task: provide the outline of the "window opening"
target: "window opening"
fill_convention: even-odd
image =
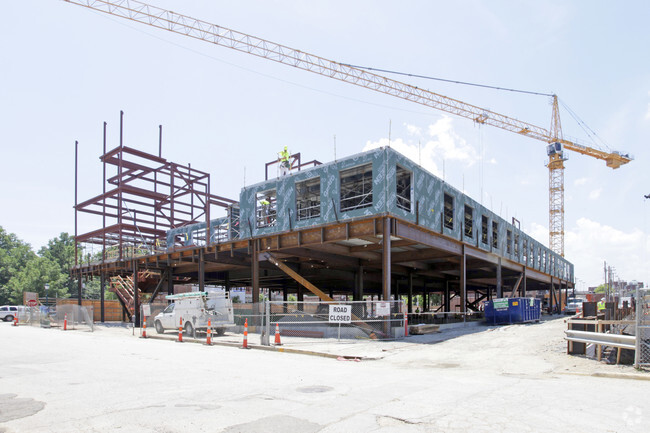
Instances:
[[[277,219],[277,193],[275,189],[263,191],[256,194],[257,203],[256,208],[256,215],[257,227],[259,228],[275,226]]]
[[[446,193],[444,195],[444,227],[453,230],[454,228],[454,200],[452,196]]]
[[[516,257],[519,257],[519,234],[515,234],[514,249],[514,253]]]
[[[296,197],[297,219],[300,221],[319,217],[321,212],[320,191],[320,177],[296,183]]]
[[[372,182],[372,164],[368,164],[354,168],[340,171],[340,210],[343,211],[364,208],[372,206],[373,199]]]
[[[492,223],[492,247],[494,248],[498,248],[498,223],[494,221]]]
[[[488,218],[484,215],[482,215],[481,232],[481,241],[484,245],[488,243]]]
[[[522,248],[523,256],[523,260],[527,265],[528,257],[528,243],[526,238],[525,240],[524,238]]]
[[[508,254],[511,254],[512,252],[512,232],[511,230],[507,230],[506,246],[506,250]]]
[[[473,210],[470,206],[466,205],[464,207],[464,232],[465,236],[472,238],[473,238]]]
[[[396,175],[397,207],[408,212],[412,212],[412,173],[398,165],[397,164]]]

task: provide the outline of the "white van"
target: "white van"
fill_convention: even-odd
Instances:
[[[3,320],[7,322],[13,321],[19,314],[22,315],[25,310],[25,306],[0,306],[0,320]]]
[[[219,335],[223,335],[228,327],[234,327],[234,317],[232,303],[226,292],[191,292],[182,294],[166,296],[166,299],[174,301],[154,318],[154,325],[157,333],[161,334],[170,329],[178,330],[181,325],[186,334],[194,336],[196,331],[206,332],[209,319],[211,323],[211,329]]]

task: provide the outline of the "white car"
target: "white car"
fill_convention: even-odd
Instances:
[[[583,301],[582,299],[574,298],[568,298],[566,306],[563,313],[568,314],[572,314],[574,315],[580,313],[582,310],[582,305]]]
[[[23,306],[0,306],[0,320],[3,320],[7,322],[13,321],[16,316],[20,313],[24,311],[25,307]]]
[[[165,297],[173,302],[159,314],[154,317],[154,325],[157,333],[161,334],[169,329],[178,330],[181,325],[187,335],[194,335],[196,331],[206,332],[209,320],[211,328],[219,335],[223,335],[228,327],[234,326],[234,315],[231,301],[226,293],[214,292],[191,292]]]

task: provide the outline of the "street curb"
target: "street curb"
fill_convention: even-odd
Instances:
[[[320,357],[334,359],[342,358],[346,360],[359,360],[366,361],[383,359],[381,357],[377,358],[366,357],[362,356],[342,355],[306,350],[298,349],[293,349],[284,347],[270,346],[258,346],[249,344],[248,349],[296,354]],[[217,346],[241,348],[241,345],[236,343],[222,342],[216,342],[213,340],[211,345]],[[150,337],[148,334],[147,339],[151,339],[163,341],[176,341],[173,339],[154,335]],[[183,342],[205,345],[205,342],[197,339],[184,339]]]
[[[650,381],[650,375],[631,374],[625,373],[612,373],[598,372],[592,373],[570,372],[554,372],[553,374],[569,375],[589,377],[608,378],[612,379],[616,379],[639,380]]]

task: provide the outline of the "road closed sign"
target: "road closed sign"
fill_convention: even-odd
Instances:
[[[329,305],[329,323],[342,323],[344,324],[351,323],[351,305]]]

